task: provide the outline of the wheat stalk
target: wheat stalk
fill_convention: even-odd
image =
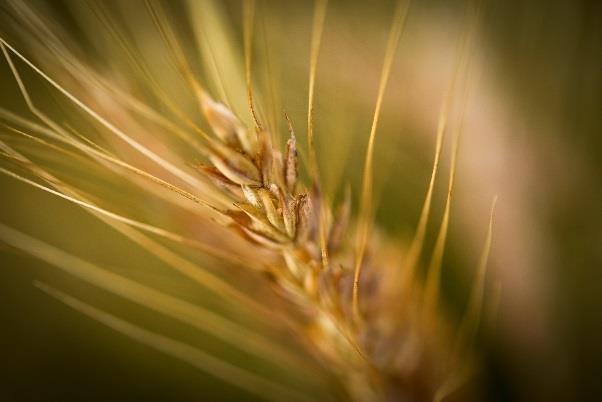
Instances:
[[[195,248],[238,265],[251,266],[268,278],[267,283],[281,298],[291,303],[302,318],[288,321],[305,344],[343,384],[346,397],[356,401],[401,400],[408,398],[441,400],[461,384],[472,367],[469,348],[478,319],[486,257],[491,241],[491,225],[479,270],[479,277],[466,319],[454,343],[449,326],[438,307],[439,273],[447,230],[459,131],[454,136],[453,155],[445,213],[424,287],[414,273],[418,268],[452,95],[446,96],[440,119],[433,170],[417,232],[403,260],[399,257],[398,246],[393,240],[382,238],[374,227],[372,193],[374,146],[383,98],[408,9],[408,3],[400,3],[393,16],[366,153],[359,216],[352,220],[350,191],[337,209],[331,207],[322,190],[314,141],[313,112],[317,66],[327,7],[325,0],[316,3],[310,60],[307,124],[310,186],[303,185],[299,178],[299,151],[292,121],[286,116],[290,135],[284,150],[275,147],[272,133],[256,109],[253,87],[252,41],[255,9],[253,1],[244,2],[244,40],[246,96],[254,126],[246,126],[226,103],[216,101],[194,73],[160,6],[147,1],[151,17],[182,75],[190,87],[210,129],[210,134],[196,126],[174,105],[167,105],[204,139],[201,146],[187,132],[113,87],[114,93],[136,111],[178,135],[206,157],[207,163],[198,167],[202,181],[145,146],[66,89],[2,38],[0,46],[30,111],[38,118],[42,125],[0,110],[2,117],[23,129],[5,126],[13,135],[35,142],[49,150],[80,155],[158,187],[189,202],[203,205],[232,236],[242,235],[251,253],[264,256],[261,263],[246,260],[198,240],[107,210],[2,141],[2,156],[39,180],[33,180],[3,167],[0,173],[81,206],[137,242],[167,264],[223,296],[232,297],[265,314],[268,310],[228,283],[202,270],[146,236],[143,232]],[[0,239],[82,279],[152,309],[227,338],[232,343],[287,367],[302,366],[288,351],[270,347],[268,341],[207,310],[183,302],[105,270],[0,224]],[[103,147],[54,121],[35,105],[13,59],[15,55],[98,124],[187,186],[202,190],[204,197],[124,161]],[[117,330],[271,400],[304,400],[304,396],[226,363],[192,347],[144,330],[41,283],[38,287],[72,307]],[[65,57],[73,74],[81,74],[82,67],[56,41],[49,39],[52,51]],[[86,80],[100,87],[107,83],[87,72]],[[453,94],[454,79],[447,94]],[[464,55],[458,65],[467,63]]]

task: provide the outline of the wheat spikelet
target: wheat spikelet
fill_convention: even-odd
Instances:
[[[3,127],[12,137],[33,142],[50,152],[76,155],[92,165],[110,171],[152,193],[158,191],[169,204],[190,211],[213,234],[233,241],[229,250],[217,241],[198,239],[133,218],[104,207],[84,191],[52,174],[49,168],[18,151],[12,143],[1,141],[2,157],[14,167],[0,173],[85,208],[172,267],[225,298],[234,299],[264,316],[272,314],[292,328],[309,353],[344,387],[343,397],[357,401],[413,400],[440,400],[460,385],[472,367],[469,346],[481,301],[486,251],[479,269],[479,284],[471,303],[470,314],[454,347],[451,327],[438,307],[438,277],[445,238],[455,163],[454,155],[444,220],[425,287],[412,272],[417,271],[447,117],[442,113],[432,177],[415,239],[407,251],[375,229],[372,193],[374,146],[381,105],[409,6],[401,2],[393,16],[366,155],[359,215],[352,219],[350,190],[337,208],[333,208],[323,192],[315,149],[313,114],[318,57],[327,7],[325,0],[316,2],[311,50],[307,123],[309,186],[300,180],[299,148],[292,120],[286,116],[290,136],[281,150],[275,143],[274,125],[262,120],[254,97],[252,51],[255,3],[244,2],[244,91],[253,125],[246,124],[228,103],[223,77],[214,80],[223,101],[214,100],[206,82],[201,84],[160,4],[146,2],[152,21],[205,120],[208,130],[203,129],[176,104],[166,101],[165,107],[180,118],[175,123],[79,63],[27,6],[14,6],[37,35],[48,34],[39,50],[56,57],[87,90],[78,97],[2,38],[1,49],[29,109],[40,123],[25,119],[3,109],[0,114],[9,124]],[[189,304],[112,273],[1,224],[0,240],[115,294],[209,332],[258,356],[300,372],[311,370],[290,351],[269,347],[269,340],[210,311]],[[145,330],[41,283],[39,288],[81,312],[129,336],[179,358],[262,397],[272,400],[302,400],[311,398],[182,343]],[[34,103],[16,62],[17,58],[67,99],[91,122],[104,132],[103,145],[51,118]],[[151,235],[196,249],[265,277],[261,284],[277,293],[277,306],[262,306],[236,285],[186,259],[146,235]],[[111,120],[120,119],[134,131],[141,131],[141,118],[176,136],[205,158],[192,174],[177,157],[169,158],[156,152]],[[140,168],[119,155],[124,145],[138,157],[150,161],[158,171]],[[137,63],[135,53],[127,51],[142,76],[151,75]],[[150,89],[162,95],[159,85],[149,77]],[[108,104],[103,104],[102,94],[111,95]],[[107,139],[114,137],[122,142],[116,146]],[[134,111],[133,118],[119,107]],[[100,111],[111,110],[111,119]]]

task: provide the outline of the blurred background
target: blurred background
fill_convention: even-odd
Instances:
[[[443,285],[451,316],[461,314],[485,237],[491,199],[499,195],[488,275],[488,300],[495,304],[497,284],[500,290],[498,308],[489,306],[485,333],[480,342],[484,363],[482,379],[488,401],[593,401],[600,394],[602,350],[602,168],[602,3],[598,1],[483,1],[466,74],[459,80],[468,87],[449,239],[444,262]],[[2,359],[0,385],[8,401],[101,400],[250,400],[250,396],[123,336],[55,302],[32,286],[33,280],[44,280],[153,327],[166,328],[187,339],[190,332],[141,308],[125,303],[0,244],[0,347]],[[403,242],[411,240],[429,180],[440,107],[459,55],[459,41],[469,22],[466,2],[414,1],[411,5],[386,95],[376,143],[375,194],[379,230]],[[316,131],[318,152],[326,190],[333,200],[338,200],[349,182],[357,199],[365,151],[394,2],[331,1],[329,5],[316,84]],[[82,210],[4,176],[0,178],[0,221],[95,262],[127,269],[129,274],[193,301],[208,301],[185,278],[176,277]],[[283,139],[288,135],[283,117],[271,112],[284,109],[290,114],[304,147],[308,68],[313,2],[282,2],[258,1],[258,41],[255,60],[258,97],[267,106],[261,111],[279,127]],[[143,2],[104,2],[26,1],[69,40],[68,46],[87,63],[122,83],[129,77],[105,37],[111,36],[92,24],[90,10],[101,10],[127,32],[151,62],[151,72],[161,77],[163,65],[154,56],[153,38],[145,39],[148,17]],[[239,59],[219,58],[217,69],[230,79],[224,91],[241,85],[242,47],[241,2],[189,2],[164,3],[194,61],[204,58],[194,46],[194,25],[202,24],[210,31],[217,23],[233,38],[225,44],[205,31],[219,54],[226,45]],[[37,51],[11,1],[0,2],[0,30],[1,36],[45,68],[60,74],[57,63]],[[110,182],[113,203],[142,217],[182,226],[182,220],[161,203],[146,202],[142,192]],[[24,115],[29,115],[5,59],[0,62],[0,107]],[[19,66],[38,101],[59,116],[68,116],[69,109],[31,71]],[[443,208],[451,143],[447,138],[428,245],[434,242]],[[83,167],[78,182],[102,194],[108,178],[89,180]],[[176,100],[183,88],[166,71],[161,84]],[[462,112],[456,102],[450,125],[456,127]],[[244,94],[231,102],[244,116]],[[189,149],[180,157],[191,164],[196,159]],[[207,9],[220,20],[202,19]]]

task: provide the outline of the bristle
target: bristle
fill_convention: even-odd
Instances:
[[[452,143],[451,160],[446,200],[442,219],[430,262],[427,269],[427,276],[425,285],[424,304],[426,309],[435,308],[437,304],[440,291],[440,279],[444,250],[447,238],[451,208],[451,204],[454,186],[457,162],[459,143],[463,122],[463,115],[461,115],[459,126],[455,131]],[[463,104],[462,110],[466,109]]]
[[[169,172],[193,186],[202,187],[202,184],[196,179],[175,166],[130,137],[77,98],[66,90],[37,67],[25,57],[2,39],[0,37],[0,46],[7,60],[23,94],[34,115],[43,116],[32,103],[29,97],[22,81],[8,53],[7,48],[16,55],[38,74],[75,104],[96,120],[114,134],[145,156]]]
[[[233,321],[206,309],[158,291],[74,256],[0,224],[0,235],[3,241],[44,261],[76,277],[133,302],[187,324],[198,330],[209,333],[233,345],[262,359],[267,359],[271,364],[284,365],[283,368],[302,368],[302,363],[300,359],[279,346]]]
[[[481,321],[481,315],[483,304],[486,271],[493,238],[493,228],[495,208],[497,203],[498,196],[496,195],[492,201],[486,237],[482,250],[472,288],[466,311],[458,333],[456,350],[460,353],[464,351],[474,341],[479,324]]]
[[[248,105],[255,125],[255,129],[259,131],[263,129],[256,112],[252,79],[252,64],[253,56],[252,52],[253,42],[253,37],[255,14],[255,0],[243,0],[244,44],[245,76],[247,91]]]
[[[436,308],[440,292],[440,279],[444,250],[447,238],[456,170],[459,144],[465,121],[464,117],[470,89],[466,81],[461,94],[459,115],[457,124],[453,134],[450,167],[444,212],[435,244],[427,270],[427,275],[424,294],[424,304],[426,309]],[[456,74],[463,74],[469,77],[470,61],[469,56],[476,26],[475,25],[478,20],[478,15],[473,15],[468,26],[465,41],[463,44],[464,49],[457,67],[452,83],[457,79]]]
[[[308,140],[310,175],[316,184],[318,181],[318,170],[314,136],[314,93],[316,76],[321,44],[322,35],[324,27],[328,3],[328,0],[316,0],[314,8],[313,26],[311,45],[309,76],[308,106],[307,119],[307,136]]]
[[[370,230],[370,222],[372,215],[372,203],[371,199],[372,195],[374,144],[382,103],[387,85],[399,40],[401,36],[409,7],[409,1],[399,1],[393,19],[386,49],[373,119],[367,147],[362,184],[358,229],[358,234],[355,259],[353,294],[353,309],[358,319],[362,317],[359,308],[359,287],[362,267]]]
[[[458,82],[462,73],[465,73],[475,29],[474,21],[477,17],[473,15],[459,39],[458,48],[458,56],[453,69],[452,76],[444,92],[437,125],[435,154],[430,179],[418,223],[404,262],[401,278],[404,289],[410,289],[409,285],[413,283],[424,244],[427,226],[429,221],[435,185],[438,174],[443,144],[448,128],[448,122],[454,98],[456,95]],[[431,259],[429,270],[430,276],[430,285],[427,285],[423,297],[423,303],[428,309],[433,307],[434,300],[438,297],[439,279],[439,274],[434,267],[440,266],[440,262]],[[444,245],[443,234],[441,238],[437,240],[433,254],[438,259]],[[448,219],[449,214],[448,207],[449,203],[446,198],[446,206],[444,210],[444,222]],[[442,224],[440,229],[447,231],[447,222],[444,228]],[[457,150],[457,144],[453,143],[452,148]],[[453,184],[451,180],[449,184]]]
[[[36,286],[53,297],[80,312],[99,322],[140,342],[158,350],[188,363],[200,369],[217,378],[246,390],[260,397],[273,401],[291,400],[300,402],[309,400],[305,395],[295,393],[291,390],[248,371],[240,367],[234,366],[207,353],[184,343],[150,331],[118,318],[104,311],[91,306],[46,285],[38,282]]]

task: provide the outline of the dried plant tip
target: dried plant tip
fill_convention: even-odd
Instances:
[[[298,176],[298,155],[296,143],[296,138],[293,131],[291,126],[291,138],[287,141],[286,160],[284,176],[287,190],[292,194],[294,194]]]

